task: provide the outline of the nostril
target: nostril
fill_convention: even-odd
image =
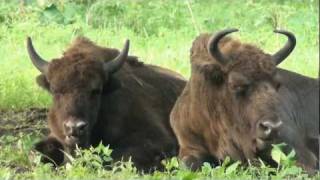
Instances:
[[[272,122],[274,121],[265,121],[261,123],[263,124],[263,125],[270,128],[278,128],[282,125],[282,121]]]
[[[282,124],[282,121],[278,121],[276,122],[269,120],[267,121],[263,121],[259,123],[259,126],[264,129],[275,129],[279,128]]]
[[[277,129],[282,125],[282,121],[278,121],[276,122],[269,120],[264,120],[266,121],[262,121],[258,123],[258,128],[260,132],[261,136],[262,137],[266,138],[273,135],[270,135],[275,132],[276,132]]]
[[[70,123],[68,122],[66,123],[64,123],[64,130],[67,136],[68,136],[72,135],[73,131],[73,129]]]
[[[65,122],[64,125],[64,127],[66,131],[70,131],[72,128],[72,124],[69,122]]]
[[[86,128],[88,124],[85,122],[78,122],[76,125],[77,129],[81,131],[85,130],[85,128]]]
[[[88,125],[89,124],[83,121],[67,121],[64,125],[66,135],[71,137],[72,136],[76,137],[81,135],[85,132],[86,128]]]
[[[263,133],[264,135],[268,136],[271,132],[271,127],[267,125],[269,124],[265,124],[265,122],[261,122],[263,123],[259,123],[259,128]]]

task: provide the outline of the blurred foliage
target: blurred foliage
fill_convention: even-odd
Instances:
[[[35,46],[44,57],[58,57],[66,45],[77,36],[83,35],[104,46],[118,47],[124,38],[131,38],[132,44],[130,52],[140,57],[143,61],[172,69],[182,74],[187,78],[190,74],[189,57],[189,52],[193,39],[202,32],[213,32],[226,28],[235,27],[241,30],[233,35],[245,42],[252,43],[263,48],[267,52],[274,52],[281,47],[286,40],[283,36],[274,34],[273,30],[277,28],[290,30],[297,36],[297,46],[292,54],[279,66],[309,76],[316,77],[318,73],[319,23],[319,0],[297,0],[293,1],[281,0],[240,0],[236,1],[230,0],[225,1],[215,0],[100,0],[0,0],[0,47],[0,54],[4,54],[0,60],[1,69],[0,74],[2,78],[0,82],[0,108],[21,108],[31,106],[47,106],[50,102],[50,97],[34,83],[34,78],[37,73],[28,59],[24,45],[25,36],[32,36],[35,42]]]
[[[112,162],[111,156],[112,150],[101,144],[95,148],[91,147],[87,149],[76,149],[75,158],[67,154],[70,159],[65,165],[55,168],[50,164],[42,164],[40,161],[41,155],[33,150],[33,144],[39,140],[39,138],[29,134],[23,135],[22,134],[16,137],[12,136],[4,136],[0,138],[1,142],[7,146],[0,146],[0,178],[3,179],[146,179],[150,180],[171,179],[182,179],[186,180],[190,179],[242,179],[246,180],[251,179],[318,179],[320,174],[311,177],[304,172],[300,167],[295,166],[294,154],[290,153],[287,155],[281,150],[285,144],[274,145],[272,156],[275,160],[282,159],[279,162],[279,168],[272,168],[266,165],[262,162],[254,166],[250,165],[245,165],[237,161],[232,161],[228,156],[219,166],[213,167],[208,163],[204,163],[201,169],[196,172],[191,172],[175,157],[163,160],[165,171],[163,172],[156,171],[152,174],[142,173],[139,174],[131,161],[123,162],[115,162],[106,166],[106,162]]]
[[[95,27],[115,28],[120,27],[124,27],[132,29],[138,34],[145,35],[145,36],[156,35],[160,33],[162,29],[179,29],[184,26],[186,22],[183,20],[188,19],[188,12],[186,8],[184,8],[185,4],[183,1],[178,1],[162,0],[160,5],[158,1],[148,1],[144,0],[132,1],[112,1],[104,0],[96,2],[92,5],[87,13],[87,23]],[[107,18],[100,18],[105,17]]]

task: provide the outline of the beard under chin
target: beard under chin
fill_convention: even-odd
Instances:
[[[68,148],[72,151],[73,151],[77,148],[75,147],[81,148],[85,148],[89,147],[90,144],[88,139],[90,138],[88,138],[83,136],[81,137],[67,137],[65,138],[65,142]]]

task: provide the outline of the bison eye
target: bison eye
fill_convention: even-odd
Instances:
[[[234,87],[233,86],[233,90],[237,97],[238,96],[245,96],[247,93],[250,86],[248,85],[250,84],[245,84],[241,85],[238,85]]]
[[[91,91],[91,95],[96,96],[94,95],[99,95],[101,93],[101,89],[94,89]]]
[[[56,90],[52,92],[55,98],[58,99],[62,96],[63,93],[60,91],[56,91]]]
[[[59,98],[63,95],[60,93],[56,93],[53,95],[57,98]]]
[[[279,82],[274,82],[274,84],[273,84],[276,90],[278,91],[281,86],[281,83]]]

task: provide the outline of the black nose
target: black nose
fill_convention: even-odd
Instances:
[[[282,121],[274,121],[270,120],[266,120],[264,121],[260,121],[258,124],[258,137],[263,139],[272,136],[272,135],[276,129],[277,129],[282,125]]]
[[[64,123],[64,125],[65,131],[67,136],[78,136],[82,135],[85,131],[85,130],[88,125],[89,124],[83,121],[68,121]]]

